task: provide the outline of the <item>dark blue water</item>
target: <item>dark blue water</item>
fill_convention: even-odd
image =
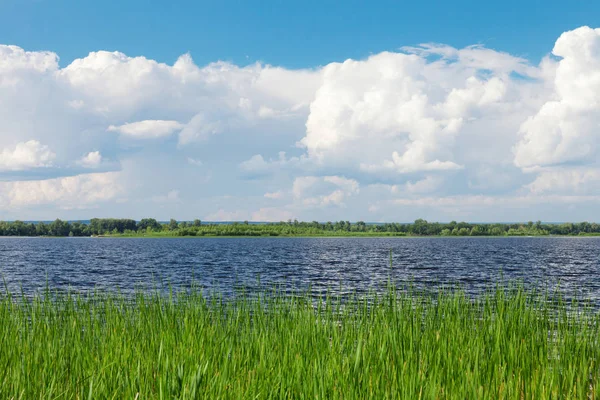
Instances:
[[[137,289],[164,288],[170,284],[174,289],[189,287],[192,282],[206,290],[228,294],[235,288],[243,286],[250,290],[269,287],[275,284],[291,289],[311,289],[316,292],[361,292],[384,289],[389,278],[399,284],[411,282],[416,286],[429,287],[445,284],[459,284],[469,292],[476,293],[500,281],[521,280],[528,285],[558,285],[566,293],[580,296],[600,302],[600,238],[572,238],[252,238],[174,239],[0,238],[0,273],[11,292],[32,294],[48,286],[53,289],[83,291],[94,289],[130,291]],[[393,251],[393,269],[389,267],[389,249]]]

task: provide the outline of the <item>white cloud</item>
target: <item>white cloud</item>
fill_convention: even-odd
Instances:
[[[414,182],[407,182],[406,186],[406,190],[411,193],[429,193],[434,191],[442,184],[443,180],[440,176],[432,176],[430,175],[421,180]]]
[[[463,208],[474,207],[497,207],[501,206],[518,207],[527,207],[542,204],[556,203],[561,204],[588,202],[594,202],[600,200],[600,196],[560,195],[551,195],[539,196],[533,195],[511,196],[495,196],[473,195],[463,195],[459,196],[434,197],[406,198],[393,200],[393,204],[397,205],[408,206],[447,207],[451,206]]]
[[[266,208],[261,208],[257,211],[252,213],[250,220],[257,222],[275,222],[286,221],[294,218],[294,214],[290,211],[282,209],[269,207],[264,207]]]
[[[90,152],[79,160],[78,164],[85,168],[89,168],[91,169],[98,168],[102,162],[102,157],[100,152],[98,151],[92,151],[94,152]]]
[[[294,218],[294,213],[288,210],[282,208],[268,207],[263,207],[256,211],[249,211],[241,210],[229,211],[221,209],[204,217],[206,221],[241,221],[264,222],[275,222],[286,221]]]
[[[319,177],[311,176],[305,176],[303,177],[298,177],[294,180],[293,185],[292,192],[295,198],[302,198],[307,191],[309,189],[321,180]]]
[[[386,160],[380,164],[370,164],[360,163],[360,170],[372,173],[376,173],[387,170],[402,173],[433,171],[456,170],[463,169],[463,167],[451,161],[442,161],[436,160],[428,162],[421,162],[421,161],[408,158],[405,155],[401,156],[398,152],[394,151],[392,154],[391,160]]]
[[[251,158],[245,161],[240,164],[240,169],[245,172],[254,173],[263,173],[267,171],[270,165],[263,159],[262,155],[253,155]]]
[[[390,193],[395,194],[415,194],[430,193],[435,191],[443,183],[443,179],[438,176],[433,176],[429,175],[422,179],[414,182],[409,181],[402,185],[396,184],[392,185],[382,184],[376,184],[371,186],[378,187],[383,187],[387,189]]]
[[[239,168],[245,176],[255,177],[266,176],[285,169],[304,168],[309,167],[309,160],[305,157],[294,157],[288,158],[285,152],[282,151],[278,153],[278,158],[274,159],[265,160],[262,155],[256,154],[247,160],[239,164]]]
[[[248,219],[248,213],[241,211],[227,211],[223,209],[220,209],[217,211],[207,215],[203,220],[210,221],[242,221]]]
[[[199,167],[203,166],[203,162],[201,160],[190,157],[189,156],[187,160],[189,164]]]
[[[535,114],[529,117],[521,126],[520,130],[522,137],[515,147],[515,164],[522,168],[553,165],[570,162],[584,163],[595,162],[598,157],[598,143],[600,135],[600,30],[584,27],[561,34],[554,47],[553,54],[561,58],[553,69],[553,93]]]
[[[425,58],[429,56],[439,56],[445,61],[453,61],[458,70],[465,67],[481,70],[488,70],[497,73],[502,73],[507,74],[513,71],[526,76],[538,76],[539,72],[535,67],[531,66],[527,60],[507,53],[485,48],[481,45],[472,45],[462,49],[457,49],[447,45],[432,43],[425,43],[417,47],[405,46],[403,50],[411,54],[416,54]]]
[[[35,140],[30,140],[30,141],[18,143],[13,149],[3,149],[0,153],[0,171],[20,171],[34,168],[47,167],[51,166],[56,156],[48,147]]]
[[[339,176],[326,176],[322,179],[326,182],[331,183],[341,188],[346,192],[353,194],[359,193],[359,184],[356,180],[343,177]]]
[[[237,123],[235,116],[231,116],[227,119],[223,120],[219,119],[215,120],[203,113],[199,113],[192,118],[182,129],[179,136],[179,143],[183,145],[201,141],[208,140],[210,136],[222,133],[225,129],[233,127]]]
[[[358,181],[339,176],[328,176],[322,177],[310,176],[296,177],[293,183],[292,192],[295,200],[305,206],[311,207],[344,206],[344,200],[351,196],[358,194],[360,190]]]
[[[73,208],[86,207],[93,204],[114,199],[123,192],[123,187],[120,181],[120,173],[116,172],[100,173],[80,175],[69,177],[44,180],[30,181],[0,182],[0,205],[9,209],[53,204],[57,204],[62,208]]]
[[[113,168],[123,168],[117,181],[106,184],[108,194],[100,199],[132,198],[149,215],[166,207],[147,200],[177,201],[177,211],[194,215],[199,206],[221,209],[211,215],[218,219],[250,219],[270,216],[275,219],[292,214],[309,219],[362,216],[370,209],[387,218],[385,203],[396,200],[415,207],[459,210],[477,202],[507,209],[574,194],[573,202],[584,204],[598,193],[600,121],[600,30],[583,27],[560,35],[553,49],[554,57],[546,57],[539,65],[509,54],[474,45],[461,49],[439,44],[426,44],[305,70],[292,70],[258,63],[242,67],[221,61],[198,67],[187,53],[171,65],[142,57],[131,57],[119,52],[93,52],[61,69],[56,53],[30,52],[15,46],[0,46],[0,170],[3,179],[16,181],[2,183],[1,204],[45,204],[57,206],[94,203],[93,195],[59,195],[72,186],[101,187],[99,175],[63,177],[82,172],[73,165],[92,169],[105,166],[107,156]],[[224,205],[212,203],[207,199],[230,191],[234,186],[237,194]],[[184,199],[168,192],[172,187],[186,188]],[[274,199],[291,201],[283,208],[271,208]],[[125,205],[111,204],[119,211],[142,212]],[[7,196],[14,189],[23,195]],[[199,165],[211,165],[208,172]]]
[[[280,190],[281,191],[272,192],[268,192],[264,194],[264,197],[270,199],[281,199],[285,196],[284,192]]]
[[[132,123],[128,123],[118,126],[110,125],[107,130],[110,131],[118,132],[125,136],[137,139],[146,139],[159,138],[169,136],[178,130],[182,129],[185,126],[176,121],[154,120],[145,120]]]
[[[38,72],[52,72],[58,69],[58,57],[56,54],[49,52],[32,52],[26,51],[17,46],[12,46],[0,45],[0,74],[4,75],[8,73],[20,70],[34,70]]]
[[[483,62],[496,53],[480,48],[469,48],[470,59],[477,58],[478,62],[463,62],[446,57],[432,63],[415,54],[381,53],[362,61],[347,60],[343,63],[332,63],[324,68],[323,83],[311,105],[306,135],[301,142],[306,148],[310,158],[324,165],[343,165],[352,170],[376,174],[394,175],[426,171],[456,170],[463,168],[459,160],[463,149],[455,148],[456,139],[468,128],[472,121],[485,118],[493,125],[494,120],[517,109],[510,101],[521,90],[511,79],[509,73],[514,70],[524,71],[522,60],[502,54],[503,63],[494,69],[492,61]],[[427,47],[424,51],[441,55],[460,53],[457,49]],[[481,71],[483,66],[490,67],[487,76]]]
[[[533,182],[525,186],[534,194],[548,193],[558,193],[567,194],[571,193],[578,194],[600,194],[600,169],[581,168],[579,169],[555,170],[547,170],[540,173]]]

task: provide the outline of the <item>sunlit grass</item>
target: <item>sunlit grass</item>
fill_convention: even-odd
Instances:
[[[0,301],[0,398],[34,399],[235,398],[243,399],[264,398],[376,398],[531,399],[598,398],[599,316],[594,310],[514,287],[494,290],[473,300],[459,290],[442,291],[435,295],[392,289],[383,296],[316,300],[312,297],[273,293],[227,301],[208,299],[197,292],[167,296],[140,293],[130,298],[107,293],[84,296],[46,294],[31,300],[3,297]]]

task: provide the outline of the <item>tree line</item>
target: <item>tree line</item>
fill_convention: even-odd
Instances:
[[[247,222],[222,224],[204,223],[197,219],[193,221],[177,221],[172,219],[168,222],[160,222],[152,218],[147,218],[137,221],[130,219],[95,218],[87,222],[71,222],[58,219],[51,222],[0,221],[0,236],[56,236],[60,237],[73,236],[127,235],[132,236],[150,235],[161,236],[325,236],[329,235],[346,236],[376,235],[381,236],[530,236],[553,235],[589,235],[600,234],[600,224],[585,222],[557,224],[537,222],[517,223],[471,223],[454,221],[447,223],[429,222],[421,218],[411,223],[366,223],[362,221],[352,223],[348,221],[326,222],[301,222],[294,220],[271,223],[251,224]]]

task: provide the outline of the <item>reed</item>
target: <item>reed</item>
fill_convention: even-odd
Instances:
[[[307,398],[496,399],[597,399],[600,353],[598,313],[586,305],[565,302],[558,297],[513,286],[496,288],[474,299],[458,289],[442,290],[434,294],[390,288],[384,295],[316,299],[309,294],[295,295],[276,292],[225,300],[191,291],[167,295],[139,293],[132,297],[110,294],[75,295],[46,293],[31,299],[16,299],[8,295],[0,298],[0,398],[5,399],[136,399],[219,399]]]

